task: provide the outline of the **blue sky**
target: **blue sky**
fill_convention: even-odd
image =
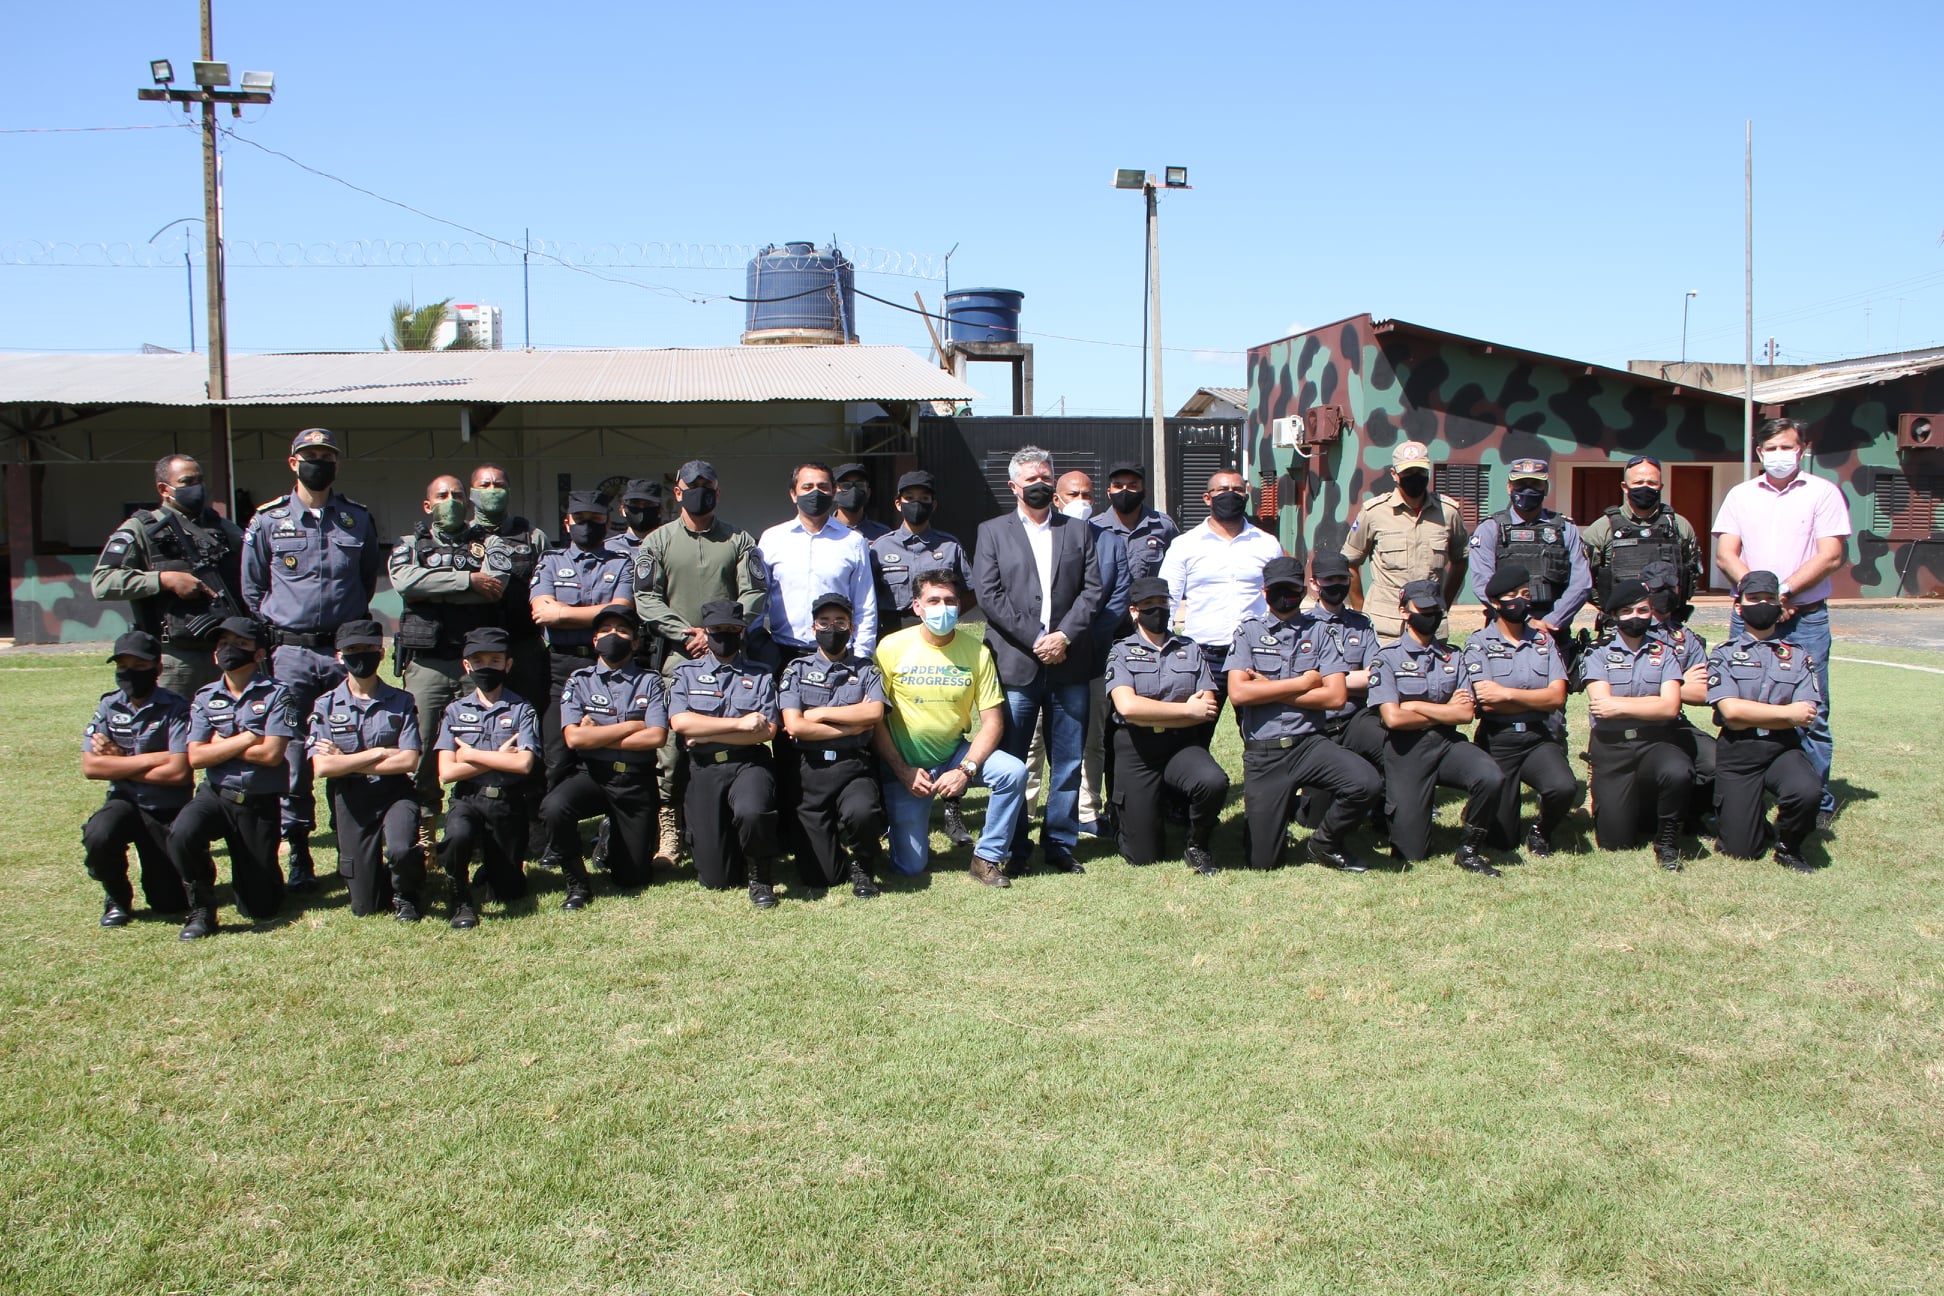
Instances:
[[[1944,8],[1935,4],[1578,6],[1330,5],[912,6],[423,5],[217,0],[217,57],[277,73],[277,103],[234,124],[241,135],[387,196],[491,234],[577,242],[743,244],[813,237],[952,258],[952,284],[1019,288],[1036,353],[1040,412],[1134,413],[1140,399],[1142,204],[1108,185],[1114,166],[1188,165],[1194,191],[1163,197],[1162,266],[1169,412],[1201,385],[1241,385],[1248,346],[1362,310],[1608,364],[1678,353],[1684,292],[1693,289],[1692,358],[1741,357],[1743,120],[1756,121],[1757,329],[1793,361],[1944,343],[1944,114],[1937,109]],[[159,130],[0,135],[0,261],[24,242],[142,243],[164,222],[201,212],[197,134]],[[197,44],[194,0],[107,0],[90,5],[21,5],[9,16],[0,129],[170,124],[180,112],[133,99],[155,56],[186,72]],[[237,268],[230,273],[233,350],[374,349],[395,298],[500,303],[510,342],[524,337],[518,268]],[[184,274],[174,270],[0,265],[0,349],[125,350],[186,343]],[[545,267],[534,270],[531,336],[537,346],[729,345],[743,327],[740,305],[686,298],[742,292],[741,269],[615,270],[667,294]],[[224,164],[229,238],[306,244],[467,238],[234,142]],[[864,301],[859,329],[867,342],[929,345],[919,319]],[[858,286],[903,303],[939,282],[867,273]]]

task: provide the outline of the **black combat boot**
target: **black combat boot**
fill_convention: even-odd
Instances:
[[[1815,866],[1805,858],[1801,852],[1800,843],[1788,843],[1778,840],[1773,856],[1774,862],[1799,873],[1813,873],[1817,871]]]
[[[1535,823],[1528,831],[1524,839],[1524,850],[1536,858],[1550,858],[1553,853],[1549,832]]]
[[[463,867],[448,869],[449,885],[450,927],[455,930],[467,930],[478,927],[480,921],[472,893]]]
[[[1671,872],[1683,871],[1680,847],[1680,838],[1683,826],[1682,818],[1678,816],[1659,818],[1653,841],[1653,845],[1656,861],[1661,867]]]
[[[398,893],[393,896],[392,907],[395,921],[409,924],[421,922],[422,917],[422,904],[420,896],[404,893]]]
[[[211,888],[203,885],[192,885],[186,888],[188,910],[186,923],[179,933],[179,939],[185,941],[204,939],[216,935],[218,924],[212,901]]]
[[[1459,848],[1455,858],[1456,865],[1466,871],[1488,877],[1501,877],[1501,872],[1485,856],[1482,849],[1488,837],[1488,830],[1484,828],[1464,827]]]
[[[944,800],[944,832],[953,847],[968,847],[974,844],[975,838],[967,828],[963,816],[962,800],[957,799]]]
[[[1368,867],[1352,850],[1328,840],[1320,831],[1308,837],[1306,848],[1309,859],[1327,868],[1350,873],[1363,873],[1368,871]]]
[[[749,895],[752,905],[760,910],[774,908],[778,903],[771,880],[771,862],[767,860],[751,860],[749,867]]]
[[[1212,876],[1222,871],[1205,844],[1191,844],[1186,847],[1185,856],[1187,864],[1197,875]]]
[[[287,888],[295,894],[315,890],[317,884],[309,844],[309,832],[302,830],[292,830],[287,837],[288,857],[286,880]]]
[[[122,885],[104,887],[105,897],[103,911],[98,924],[104,928],[119,928],[127,926],[132,920],[132,905],[133,901],[132,886],[124,881]]]
[[[603,871],[609,868],[610,836],[610,818],[604,815],[599,822],[589,857],[589,870],[594,871]]]
[[[575,912],[584,909],[592,903],[593,897],[590,877],[584,867],[576,862],[563,860],[563,868],[566,875],[566,895],[561,905],[562,911]]]

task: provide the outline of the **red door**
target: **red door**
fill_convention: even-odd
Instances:
[[[1608,508],[1621,504],[1623,496],[1624,467],[1616,465],[1575,464],[1573,475],[1572,498],[1569,517],[1583,529]]]
[[[1713,517],[1713,466],[1708,464],[1677,464],[1668,466],[1670,475],[1667,483],[1667,501],[1672,509],[1693,527],[1700,549],[1702,565],[1707,575],[1703,580],[1704,586],[1710,585],[1713,569],[1713,541],[1710,533]]]

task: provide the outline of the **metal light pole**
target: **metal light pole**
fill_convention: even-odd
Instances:
[[[1145,200],[1146,243],[1147,355],[1152,385],[1152,413],[1150,487],[1163,512],[1171,511],[1169,470],[1163,398],[1161,319],[1158,237],[1158,193],[1160,189],[1189,189],[1186,167],[1166,166],[1161,181],[1140,169],[1117,169],[1113,187],[1142,190]]]
[[[1752,119],[1746,123],[1745,181],[1745,385],[1744,410],[1743,480],[1747,481],[1752,475],[1754,418],[1753,388],[1754,384],[1753,259],[1752,140]]]
[[[193,270],[187,239],[185,238],[184,256],[189,338],[188,351],[192,354],[196,351]],[[160,235],[177,225],[201,221],[203,217],[178,218],[168,223],[151,236],[149,242],[153,245]]]
[[[1681,363],[1685,365],[1687,358],[1687,350],[1689,307],[1692,301],[1698,294],[1698,290],[1690,290],[1685,293],[1683,308],[1683,327],[1680,357]]]

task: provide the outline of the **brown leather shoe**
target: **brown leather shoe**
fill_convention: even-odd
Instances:
[[[1003,866],[976,855],[971,860],[968,871],[971,877],[982,884],[990,887],[1005,888],[1010,886],[1011,880],[1004,871]]]

